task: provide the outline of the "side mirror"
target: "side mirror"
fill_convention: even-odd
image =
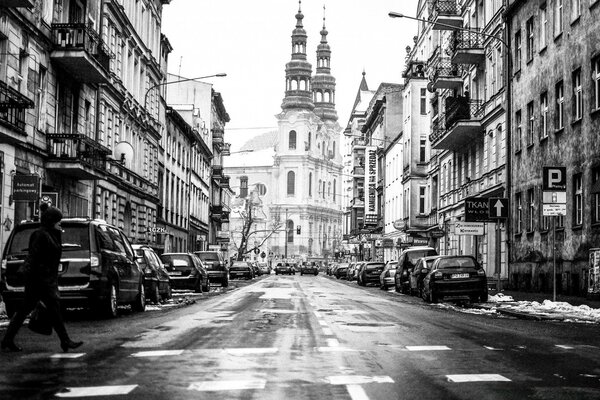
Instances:
[[[426,274],[430,271],[428,269],[424,268],[422,270],[421,268],[421,272],[422,274]]]

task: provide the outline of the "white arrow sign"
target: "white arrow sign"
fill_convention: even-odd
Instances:
[[[502,202],[498,199],[495,204],[494,206],[496,209],[496,215],[502,215],[502,210],[503,206]]]

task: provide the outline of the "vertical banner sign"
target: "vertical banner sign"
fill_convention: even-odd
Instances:
[[[374,146],[368,146],[365,150],[366,163],[365,174],[365,184],[366,188],[365,193],[365,225],[370,225],[372,226],[377,224],[377,214],[378,210],[377,201],[377,183],[378,179],[377,158],[377,148]]]

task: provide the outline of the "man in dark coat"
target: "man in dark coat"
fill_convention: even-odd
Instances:
[[[14,339],[25,319],[35,307],[40,300],[46,307],[52,326],[60,339],[63,352],[80,347],[84,342],[73,342],[68,335],[60,312],[60,296],[58,286],[58,271],[62,252],[61,223],[62,215],[61,210],[43,203],[40,207],[41,215],[41,227],[33,232],[29,241],[28,255],[25,261],[25,297],[22,305],[12,318],[0,346],[3,351],[21,351],[22,349],[14,343]]]

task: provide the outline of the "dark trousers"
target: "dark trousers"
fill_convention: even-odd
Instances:
[[[61,314],[60,307],[60,297],[57,285],[50,284],[43,282],[28,282],[25,286],[25,296],[24,301],[21,306],[13,316],[6,331],[3,341],[5,343],[11,343],[14,339],[18,331],[26,318],[35,307],[38,301],[42,301],[45,305],[54,330],[62,342],[68,341],[69,339]]]

